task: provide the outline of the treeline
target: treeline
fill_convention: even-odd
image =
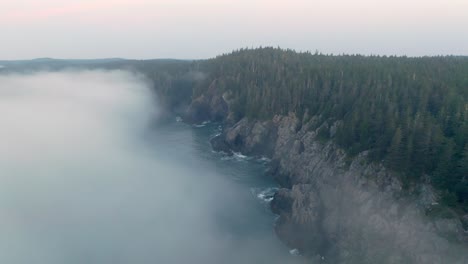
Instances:
[[[324,123],[342,122],[335,136],[336,143],[353,155],[366,150],[370,151],[369,157],[376,161],[382,161],[390,168],[401,173],[403,181],[408,184],[422,180],[423,175],[429,175],[434,186],[439,189],[446,204],[468,208],[468,57],[429,57],[415,58],[348,55],[338,56],[297,52],[272,48],[237,50],[210,60],[193,62],[191,71],[207,72],[208,77],[194,86],[193,97],[202,94],[213,80],[217,80],[217,88],[229,94],[233,110],[238,118],[245,117],[267,119],[274,115],[294,112],[299,116],[319,116]]]

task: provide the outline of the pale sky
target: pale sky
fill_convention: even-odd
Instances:
[[[170,58],[193,59],[211,57],[243,47],[271,46],[338,54],[347,53],[420,56],[425,55],[468,55],[468,0],[263,0],[40,0],[0,0],[0,59],[27,59],[41,57],[66,58],[94,58],[117,57],[141,59],[158,58]]]

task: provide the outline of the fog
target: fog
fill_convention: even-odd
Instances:
[[[0,249],[0,263],[70,264],[83,263],[285,263],[287,255],[271,248],[271,238],[260,235],[238,237],[224,230],[219,221],[219,214],[225,210],[236,212],[246,206],[244,200],[237,195],[240,187],[221,177],[212,164],[196,157],[197,153],[189,151],[180,154],[180,160],[168,153],[166,140],[154,121],[158,116],[157,100],[150,91],[150,82],[141,76],[122,71],[68,71],[58,72],[41,72],[25,75],[20,74],[0,75]]]

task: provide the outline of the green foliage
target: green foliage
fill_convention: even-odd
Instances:
[[[196,61],[138,61],[124,62],[127,67],[143,73],[151,79],[163,103],[173,111],[189,104],[192,99],[207,93],[209,87],[216,79],[216,90],[229,95],[230,106],[236,118],[270,119],[275,115],[293,112],[298,116],[319,117],[320,121],[342,120],[333,139],[352,156],[368,149],[372,161],[382,161],[390,168],[398,172],[405,184],[419,181],[424,174],[431,175],[433,184],[443,195],[444,203],[468,208],[468,57],[424,57],[418,58],[347,55],[335,56],[297,52],[272,48],[254,49],[243,49],[208,60]],[[328,129],[318,129],[319,140],[328,140]],[[121,61],[115,67],[122,68]]]
[[[432,175],[433,184],[444,193],[444,200],[450,204],[457,203],[468,207],[468,156],[467,152],[468,124],[468,57],[424,57],[418,58],[347,55],[335,56],[297,52],[272,48],[260,48],[235,51],[198,64],[199,69],[209,74],[209,80],[217,80],[220,91],[229,91],[233,102],[232,109],[239,118],[246,116],[250,118],[267,119],[277,114],[295,113],[302,117],[307,110],[309,116],[320,116],[321,120],[343,120],[336,134],[335,141],[352,155],[368,149],[374,161],[383,161],[389,167],[401,173],[404,182],[418,182],[424,174]],[[204,93],[208,86],[199,86],[194,91],[195,95]],[[318,131],[324,140],[328,135],[323,131]]]

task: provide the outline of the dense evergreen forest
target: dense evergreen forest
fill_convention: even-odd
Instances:
[[[163,60],[118,60],[97,64],[84,63],[81,67],[90,68],[125,69],[145,74],[153,82],[161,101],[168,109],[177,112],[190,104],[191,100],[206,92],[212,83],[216,80],[216,89],[230,96],[231,108],[237,118],[269,119],[275,115],[293,112],[300,118],[318,116],[323,121],[333,125],[337,120],[341,124],[333,140],[352,156],[368,150],[373,161],[382,162],[388,167],[399,173],[403,182],[408,186],[427,179],[440,191],[443,203],[468,212],[468,57],[447,56],[443,57],[422,57],[418,58],[347,55],[336,56],[298,52],[273,48],[241,49],[212,59],[195,61]],[[61,68],[61,62],[47,62],[47,69]],[[326,141],[330,135],[319,131],[319,135]]]
[[[192,62],[192,71],[207,73],[207,78],[194,85],[193,96],[197,96],[206,91],[212,81],[216,79],[217,89],[228,92],[233,103],[231,110],[240,118],[244,116],[257,119],[267,119],[276,114],[285,114],[292,112],[301,117],[319,116],[323,122],[342,121],[335,138],[336,143],[352,155],[368,150],[373,161],[383,161],[386,166],[400,173],[402,181],[408,186],[429,177],[430,181],[441,193],[443,203],[468,211],[468,57],[428,57],[416,58],[348,55],[338,56],[295,52],[273,48],[261,48],[235,51],[210,60]],[[323,133],[323,137],[328,137],[328,133]]]

